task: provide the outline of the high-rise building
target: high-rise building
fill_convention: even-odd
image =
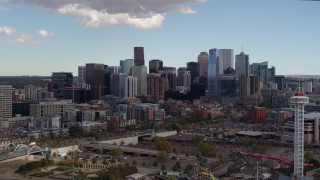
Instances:
[[[55,94],[55,98],[60,99],[65,99],[65,91],[64,89],[68,87],[72,87],[73,85],[73,76],[71,72],[53,72],[51,77],[52,87],[52,92],[56,93]]]
[[[148,85],[148,89],[147,87],[148,93],[154,101],[164,100],[165,84],[165,77],[161,77],[161,74],[150,73],[147,77]]]
[[[284,91],[285,82],[284,79],[285,81],[285,76],[281,75],[277,75],[276,77],[275,75],[275,83],[277,83],[277,87],[279,91]]]
[[[24,88],[25,96],[26,100],[38,100],[37,97],[37,87],[35,85],[31,84],[27,85],[25,85]]]
[[[144,48],[142,47],[134,47],[134,65],[137,66],[141,66],[145,65],[144,58]]]
[[[13,90],[11,85],[0,85],[0,118],[11,118],[12,116],[12,92]]]
[[[147,95],[147,67],[143,65],[141,66],[133,66],[131,70],[132,71],[131,75],[137,78],[138,85],[137,86],[137,95],[139,96],[143,95]]]
[[[200,76],[207,77],[208,77],[208,53],[206,52],[201,52],[198,56],[199,70]]]
[[[248,77],[249,75],[249,55],[245,54],[243,53],[245,52],[242,52],[238,55],[236,55],[235,67],[237,78],[240,78],[241,75],[245,75],[245,77]]]
[[[162,77],[166,77],[168,80],[168,91],[174,91],[176,90],[177,82],[176,68],[174,67],[163,67],[163,69],[158,71],[160,75],[161,73]]]
[[[124,60],[121,60],[120,63],[121,68],[123,73],[127,75],[131,73],[130,72],[131,69],[134,65],[134,60],[132,59],[128,59]]]
[[[150,60],[149,63],[149,73],[158,73],[158,70],[163,68],[163,61],[158,59],[152,59],[154,60]]]
[[[110,80],[112,83],[110,85],[110,91],[111,95],[113,95],[121,98],[125,97],[125,80],[127,76],[123,73],[112,73],[110,79]]]
[[[218,68],[219,66],[219,74],[223,74],[224,70],[230,67],[234,69],[234,50],[232,49],[219,49],[218,53],[219,59]]]
[[[263,87],[261,88],[267,88],[268,82],[268,63],[266,60],[265,62],[259,63],[254,63],[251,65],[250,66],[250,74],[254,75],[259,76],[260,81],[262,81]]]
[[[86,73],[86,66],[78,66],[78,78],[80,83],[85,83]]]
[[[178,70],[178,81],[177,85],[180,86],[187,87],[191,87],[191,76],[190,71],[187,70],[187,68],[180,67]]]
[[[208,95],[211,96],[216,96],[217,90],[217,83],[218,65],[218,49],[210,49],[209,52],[208,69],[208,81],[207,79],[208,85]]]
[[[137,94],[137,89],[138,81],[136,77],[130,76],[128,76],[125,78],[124,87],[125,85],[124,89],[125,93],[124,91],[124,97],[132,98],[136,96]]]
[[[92,99],[96,100],[100,99],[100,97],[105,95],[105,81],[104,83],[105,77],[105,68],[104,64],[100,64],[90,63],[91,64],[86,64],[86,83],[90,85],[91,86],[92,94]]]
[[[241,74],[239,78],[239,93],[240,99],[244,99],[242,98],[249,96],[250,94],[250,80],[249,76],[247,76],[243,74]]]
[[[250,91],[250,95],[256,95],[256,93],[260,91],[261,87],[260,88],[260,83],[259,76],[256,76],[253,75],[249,76]]]
[[[199,63],[197,62],[188,62],[187,65],[187,70],[190,71],[191,77],[191,83],[193,84],[194,79],[200,76],[199,65]]]
[[[275,71],[275,67],[273,65],[272,67],[268,69],[268,82],[275,82],[275,73],[276,75]]]

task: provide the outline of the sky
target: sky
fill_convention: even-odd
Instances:
[[[52,72],[73,72],[77,77],[77,67],[89,63],[103,63],[109,65],[119,65],[120,60],[133,58],[133,46],[144,46],[146,65],[150,59],[162,59],[165,66],[185,67],[187,62],[196,61],[200,52],[215,48],[221,49],[226,48],[234,49],[235,54],[239,54],[243,48],[244,52],[250,56],[250,63],[268,61],[269,67],[275,66],[277,75],[289,75],[296,74],[313,75],[320,74],[320,1],[280,0],[0,0],[0,76],[38,75],[50,76]]]

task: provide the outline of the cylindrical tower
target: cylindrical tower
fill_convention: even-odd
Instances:
[[[294,171],[293,176],[297,178],[298,179],[302,177],[303,177],[304,157],[304,107],[306,103],[309,103],[309,98],[304,95],[304,91],[302,87],[298,87],[295,92],[294,96],[290,98],[290,103],[294,105],[295,107],[295,122],[294,143]]]

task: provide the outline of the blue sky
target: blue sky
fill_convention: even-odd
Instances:
[[[319,74],[320,61],[320,1],[278,0],[140,0],[62,0],[58,1],[46,0],[0,0],[0,76],[15,75],[51,75],[51,72],[61,71],[72,72],[77,76],[77,66],[87,63],[102,63],[110,65],[119,65],[119,60],[133,58],[133,46],[144,46],[146,62],[152,59],[162,59],[165,66],[183,67],[189,61],[197,61],[198,54],[202,51],[207,51],[212,48],[232,48],[237,55],[244,46],[244,52],[250,55],[250,63],[268,61],[270,66],[276,66],[276,74]]]

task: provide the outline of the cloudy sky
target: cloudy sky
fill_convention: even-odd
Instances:
[[[196,61],[199,53],[214,48],[233,48],[238,55],[243,45],[244,52],[250,55],[250,63],[268,61],[270,66],[275,66],[278,74],[320,74],[320,2],[314,1],[284,0],[269,0],[265,1],[251,0],[0,0],[0,76],[15,75],[51,75],[51,72],[62,71],[74,72],[77,76],[77,66],[87,63],[102,63],[110,65],[119,65],[119,60],[133,58],[133,46],[145,46],[145,59],[163,59],[165,66],[185,67],[187,61]]]

